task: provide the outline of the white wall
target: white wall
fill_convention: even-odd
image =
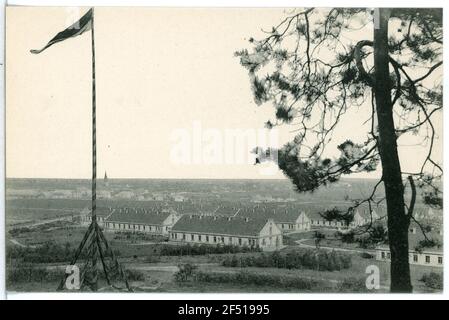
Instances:
[[[259,235],[259,246],[262,248],[276,248],[282,246],[282,231],[273,220],[268,220],[268,221],[262,229]]]
[[[409,263],[413,265],[417,265],[437,267],[443,267],[443,263],[438,262],[440,256],[443,262],[443,253],[439,254],[435,253],[430,253],[422,252],[424,253],[413,252],[409,252]],[[383,261],[390,261],[390,251],[387,249],[384,250],[378,249],[376,251],[376,260]]]

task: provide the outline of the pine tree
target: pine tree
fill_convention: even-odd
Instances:
[[[321,186],[338,181],[342,175],[374,171],[381,164],[382,176],[370,196],[355,202],[353,209],[367,203],[369,207],[379,202],[377,195],[379,185],[384,186],[388,220],[388,234],[391,253],[391,292],[412,292],[408,259],[408,230],[410,221],[414,219],[413,212],[416,199],[416,185],[422,190],[424,202],[433,206],[442,206],[440,182],[443,172],[442,166],[433,159],[434,143],[437,135],[433,121],[435,115],[442,110],[442,9],[376,9],[372,11],[361,8],[344,8],[322,9],[309,8],[294,11],[287,16],[262,39],[249,38],[251,48],[236,52],[242,65],[249,71],[251,85],[256,104],[271,103],[275,109],[276,120],[270,120],[265,124],[269,128],[286,124],[294,126],[297,133],[295,139],[277,151],[278,167],[289,177],[299,192],[313,191]],[[366,118],[362,121],[369,124],[365,141],[357,142],[347,139],[338,145],[340,156],[334,159],[325,156],[325,150],[346,113],[355,108],[365,110]],[[397,140],[403,136],[420,135],[427,144],[426,158],[416,172],[403,172],[400,163]],[[257,148],[258,162],[267,160],[266,154],[276,154]],[[403,195],[408,184],[412,194],[410,203],[406,205]]]

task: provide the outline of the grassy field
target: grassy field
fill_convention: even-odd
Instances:
[[[173,276],[177,269],[177,265],[186,263],[198,265],[199,270],[210,272],[238,272],[241,268],[230,268],[221,266],[221,262],[227,255],[210,254],[199,256],[159,256],[159,243],[149,244],[139,244],[138,239],[128,239],[110,232],[105,232],[106,237],[124,264],[126,268],[144,273],[145,280],[135,284],[144,291],[177,292],[296,292],[292,289],[285,290],[278,288],[224,284],[219,286],[206,283],[186,283],[180,284],[173,281]],[[340,282],[346,279],[366,277],[365,271],[368,266],[375,265],[379,267],[382,288],[379,292],[386,292],[389,285],[389,264],[384,262],[362,258],[360,254],[352,253],[352,268],[333,272],[302,269],[294,270],[271,268],[258,268],[254,267],[244,268],[248,271],[260,274],[294,276],[313,279],[329,283],[329,287],[321,288],[316,292],[331,291],[335,283]],[[8,237],[9,240],[14,240],[24,246],[35,246],[50,242],[61,244],[69,243],[72,249],[77,247],[85,232],[86,228],[73,223],[59,222],[36,227]],[[432,292],[420,280],[422,275],[431,271],[441,273],[443,269],[411,265],[411,270],[413,285],[416,292]],[[58,283],[54,282],[45,283],[38,282],[36,283],[19,283],[8,286],[8,290],[15,291],[53,291]],[[313,232],[290,235],[297,239],[309,239],[313,236]],[[297,250],[298,246],[289,246],[283,251]],[[236,256],[255,255],[260,253],[238,253]],[[18,246],[10,241],[8,241],[7,247]],[[328,236],[334,233],[329,231]]]
[[[199,202],[202,207],[213,210],[224,203],[230,206],[254,205],[254,200],[273,199],[294,206],[324,204],[347,203],[341,199],[359,197],[361,190],[368,194],[373,185],[374,181],[354,180],[342,181],[327,188],[322,188],[313,194],[297,194],[288,180],[265,181],[231,180],[227,181],[205,180],[121,180],[111,179],[108,187],[102,185],[98,187],[111,192],[113,198],[109,200],[99,199],[98,206],[129,207],[152,206],[160,205],[168,201],[178,209],[197,206]],[[8,179],[6,183],[7,193],[10,197],[6,202],[7,248],[32,248],[50,243],[71,248],[72,252],[77,248],[87,228],[71,220],[79,215],[82,209],[90,205],[89,194],[90,180],[22,179]],[[162,292],[298,292],[292,289],[263,286],[234,284],[198,283],[176,283],[173,276],[177,270],[178,264],[196,264],[200,271],[209,272],[235,273],[241,271],[239,268],[226,268],[219,265],[225,255],[210,254],[199,256],[159,256],[160,240],[135,236],[128,237],[105,231],[106,237],[126,268],[143,274],[143,280],[133,283],[137,291]],[[332,291],[336,284],[347,279],[366,277],[365,272],[367,265],[378,265],[382,287],[381,291],[386,292],[389,282],[389,267],[386,263],[364,258],[354,252],[351,268],[333,272],[309,270],[295,270],[268,268],[245,268],[246,271],[257,274],[312,278],[323,283],[314,292]],[[11,284],[7,287],[9,291],[54,291],[59,281],[20,282]],[[416,292],[430,292],[419,280],[423,274],[433,271],[441,273],[442,269],[434,269],[429,267],[411,266],[413,284]],[[313,238],[315,230],[308,232],[288,235],[288,246],[285,250],[297,250],[296,240],[304,240],[304,244],[315,245]],[[343,244],[334,238],[335,230],[320,230],[327,238],[320,242],[322,247],[354,248],[358,245]],[[87,192],[84,198],[50,198],[74,191]],[[137,201],[138,196],[151,197],[157,194],[165,200]],[[173,201],[173,194],[181,194],[189,200],[181,204]],[[123,191],[129,192],[136,197],[132,199],[114,198]],[[43,263],[35,266],[46,268],[55,266]],[[249,255],[258,253],[241,253],[240,255]],[[59,266],[64,266],[67,262],[59,262]],[[25,194],[37,194],[34,198]],[[9,266],[14,261],[6,261]]]
[[[145,281],[131,282],[136,291],[155,292],[208,292],[212,293],[223,292],[239,292],[243,293],[272,292],[299,292],[298,290],[283,288],[250,285],[229,284],[195,283],[190,282],[184,283],[179,283],[175,282],[173,277],[175,270],[162,270],[173,264],[154,264],[150,266],[156,269],[151,270],[149,264],[138,262],[125,263],[125,268],[138,271],[144,273]],[[248,272],[253,272],[259,274],[267,274],[293,276],[318,280],[322,280],[328,285],[322,285],[316,290],[312,291],[318,293],[323,292],[331,293],[337,283],[349,278],[354,278],[357,272],[362,272],[369,261],[359,263],[352,269],[342,272],[334,272],[330,273],[309,271],[305,270],[287,270],[260,268],[246,268]],[[18,283],[8,287],[8,291],[23,292],[33,291],[38,292],[46,291],[53,292],[59,283],[59,281],[51,282]],[[425,293],[433,293],[434,291],[425,287],[423,283],[419,281],[421,275],[430,271],[430,268],[414,268],[412,265],[412,279],[414,292]],[[388,275],[389,269],[386,264],[371,261],[372,264],[378,265],[381,271],[381,289],[372,291],[372,293],[388,293]],[[224,272],[237,272],[241,270],[232,270],[214,265],[200,265],[198,269],[203,271]],[[311,291],[300,291],[304,293]]]
[[[373,292],[388,292],[389,280],[389,265],[384,262],[363,258],[358,254],[352,254],[352,268],[333,272],[298,269],[259,268],[255,267],[243,268],[230,268],[221,266],[220,262],[227,255],[181,256],[169,256],[159,257],[145,247],[140,250],[133,251],[132,246],[125,246],[121,248],[114,244],[114,248],[122,251],[126,249],[126,252],[121,252],[120,259],[125,269],[138,271],[144,275],[144,280],[131,284],[136,287],[136,291],[157,292],[299,292],[298,290],[273,287],[232,284],[189,283],[178,283],[173,280],[178,265],[187,263],[196,265],[200,271],[209,272],[235,273],[244,269],[249,272],[258,274],[304,278],[320,281],[321,285],[313,292],[332,292],[337,284],[348,279],[360,279],[366,277],[365,271],[368,266],[375,265],[379,268],[380,272],[381,289]],[[17,283],[8,286],[8,291],[54,291],[59,281],[45,282]],[[412,280],[415,292],[435,292],[426,287],[420,280],[422,275],[431,271],[441,273],[441,269],[429,267],[411,266]],[[260,253],[240,253],[236,255],[254,255]],[[36,264],[42,267],[47,264]],[[286,250],[295,250],[295,248],[289,248]],[[63,267],[64,263],[57,264]],[[63,272],[61,268],[61,277]]]
[[[388,263],[383,262],[372,259],[364,259],[358,255],[354,254],[352,258],[352,267],[349,269],[331,272],[310,270],[305,269],[299,270],[293,270],[273,268],[261,268],[251,267],[242,269],[259,274],[268,274],[277,275],[294,276],[322,281],[330,286],[322,287],[315,292],[330,292],[336,283],[353,278],[364,278],[367,276],[365,272],[367,267],[373,265],[377,266],[380,271],[381,290],[372,291],[378,293],[388,293],[390,268]],[[162,284],[158,290],[174,292],[178,291],[197,292],[295,292],[295,290],[285,290],[277,288],[250,287],[235,285],[220,285],[220,286],[204,283],[189,283],[180,285],[167,275],[174,274],[174,272],[148,271],[148,276],[153,279],[160,279]],[[411,266],[412,283],[415,292],[427,293],[436,291],[427,288],[420,280],[422,275],[431,272],[442,273],[442,269],[438,268],[415,266]],[[201,262],[197,261],[199,270],[205,271],[222,272],[237,272],[243,270],[240,268],[231,268],[223,267],[218,264],[211,262],[210,257],[204,257]],[[151,264],[154,266],[166,266],[179,263],[189,263],[189,259],[180,260],[175,257],[166,257],[164,263]],[[138,264],[130,264],[129,267],[138,267]]]

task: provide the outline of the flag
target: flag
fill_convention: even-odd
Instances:
[[[39,50],[30,50],[30,52],[34,54],[38,54],[54,44],[65,40],[69,38],[74,37],[80,35],[89,30],[91,30],[92,26],[93,10],[91,9],[76,22],[70,26],[66,29],[60,32],[53,38],[48,42],[46,46]]]

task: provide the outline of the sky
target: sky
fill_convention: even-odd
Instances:
[[[100,178],[106,170],[110,178],[245,178],[252,179],[283,178],[282,173],[274,167],[255,166],[248,150],[265,143],[279,146],[293,138],[292,128],[285,127],[271,134],[264,130],[264,123],[274,115],[271,106],[257,106],[253,99],[247,70],[240,66],[233,52],[248,47],[249,37],[259,38],[263,36],[262,28],[266,30],[279,23],[286,14],[284,9],[219,9],[107,8],[95,8],[95,26],[98,170]],[[6,176],[38,178],[91,178],[91,37],[90,32],[57,44],[38,55],[32,55],[28,50],[41,48],[57,33],[78,19],[87,9],[39,7],[8,7],[6,19]],[[368,118],[366,111],[355,110],[343,119],[340,131],[335,132],[335,141],[342,141],[349,133],[363,139],[367,130],[353,121]],[[416,170],[418,161],[425,155],[424,149],[410,146],[409,141],[399,141],[402,168],[408,171]],[[436,146],[437,160],[442,148],[440,139]],[[437,130],[442,133],[441,121],[436,121]],[[364,177],[380,176],[378,171]],[[241,143],[249,137],[249,143]]]

